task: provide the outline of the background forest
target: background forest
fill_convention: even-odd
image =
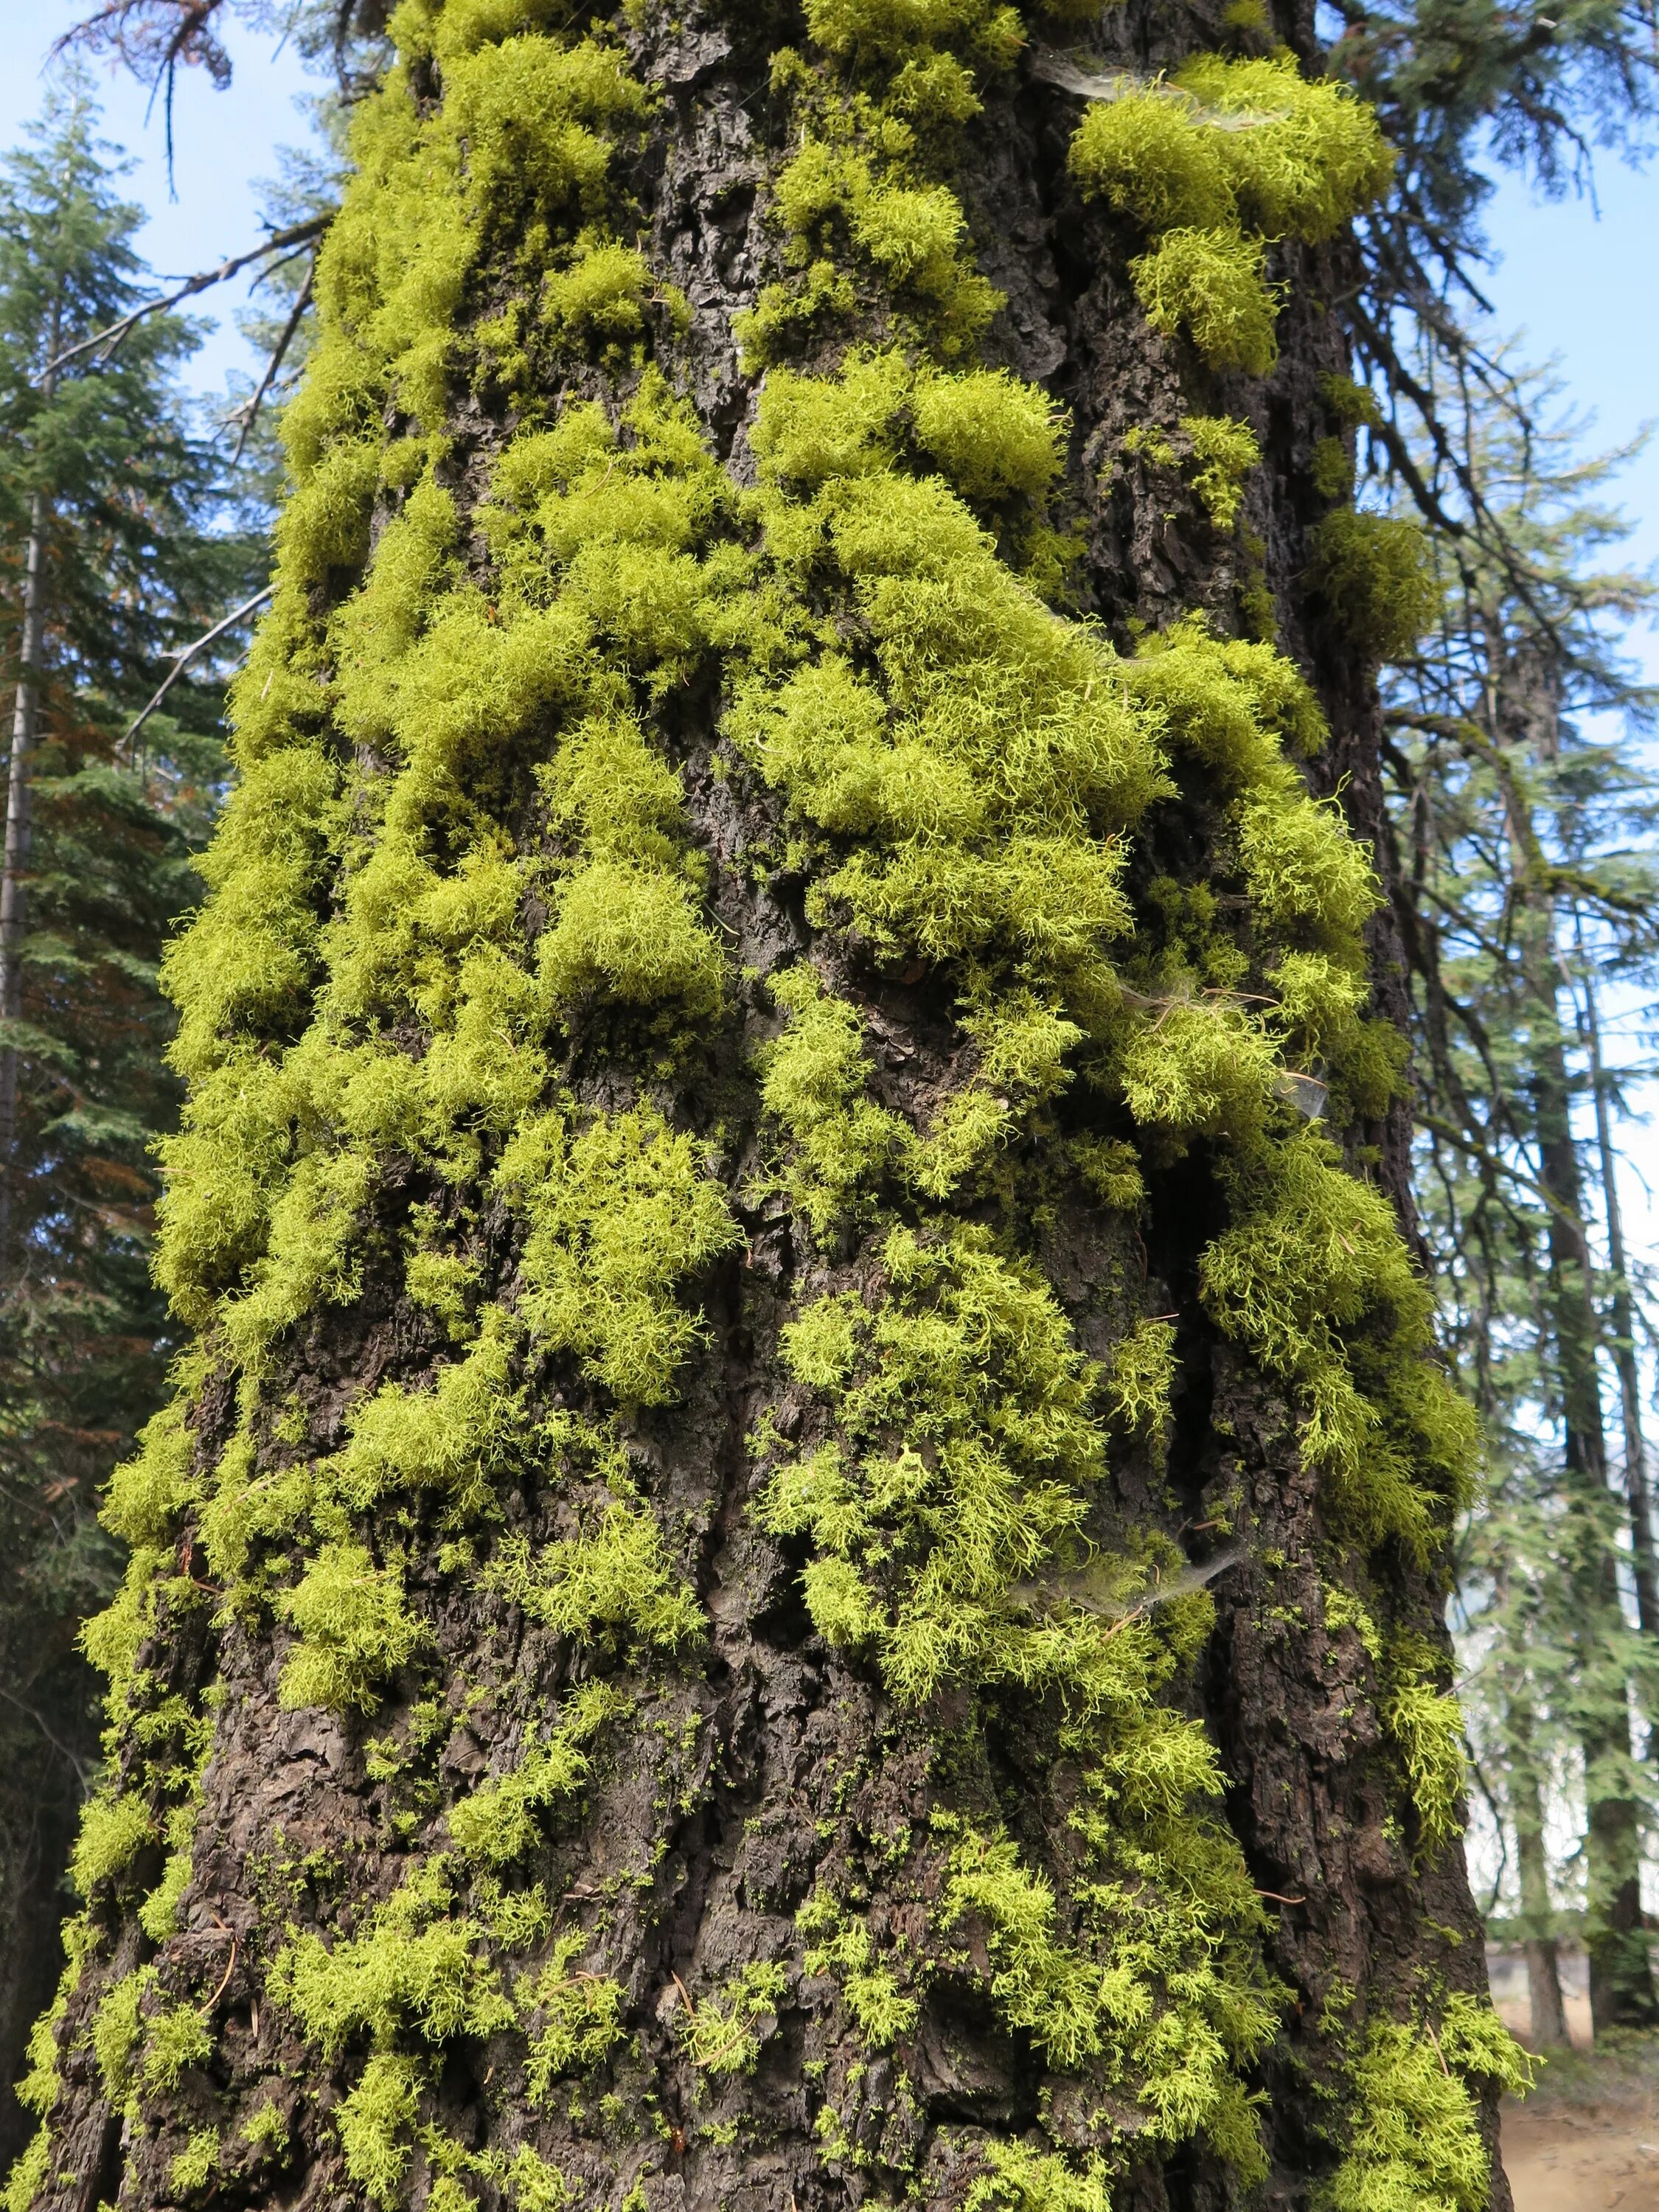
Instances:
[[[1646,0],[1528,0],[1518,7],[1351,0],[1324,11],[1333,68],[1375,100],[1399,159],[1389,195],[1360,225],[1348,308],[1360,380],[1338,397],[1359,433],[1360,504],[1391,526],[1370,619],[1384,629],[1391,878],[1404,946],[1417,1104],[1416,1198],[1449,1358],[1482,1425],[1485,1482],[1461,1529],[1450,1603],[1468,1732],[1472,1871],[1493,1935],[1525,1946],[1534,2042],[1565,2037],[1559,1952],[1588,1942],[1597,2026],[1659,2021],[1647,1943],[1659,1940],[1659,1575],[1653,1516],[1659,1296],[1645,1170],[1650,1015],[1659,971],[1659,693],[1642,672],[1658,582],[1629,556],[1620,501],[1638,447],[1601,445],[1568,380],[1492,313],[1485,294],[1489,196],[1504,177],[1571,199],[1650,144],[1659,58]],[[0,648],[10,733],[0,965],[0,2044],[9,2080],[58,1967],[56,1929],[79,1805],[99,1765],[97,1684],[77,1637],[119,1577],[120,1541],[98,1522],[99,1491],[157,1404],[177,1341],[148,1264],[157,1190],[152,1147],[177,1113],[164,953],[172,925],[202,896],[199,859],[227,787],[222,702],[262,599],[282,466],[274,427],[307,345],[310,263],[333,205],[342,117],[385,60],[374,6],[110,0],[76,26],[41,79],[40,114],[0,160]],[[192,395],[184,373],[223,293],[171,283],[143,265],[122,160],[99,114],[110,65],[154,93],[155,131],[190,132],[206,79],[259,66],[285,37],[317,88],[302,155],[259,149],[271,183],[233,287],[246,363],[216,404]],[[35,66],[42,10],[5,18],[12,70]],[[1188,473],[1206,457],[1148,447],[1136,465]],[[27,2120],[7,2093],[0,2151],[15,2152]],[[1346,489],[1347,446],[1328,439],[1329,496]],[[1255,0],[1234,0],[1227,21],[1247,33]]]

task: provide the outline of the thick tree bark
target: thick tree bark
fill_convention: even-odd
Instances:
[[[868,2200],[1158,2212],[1391,2187],[1480,2203],[1504,2057],[1461,1854],[1440,1562],[1460,1434],[1383,1192],[1407,1220],[1407,1121],[1374,1026],[1274,1042],[1252,1012],[1291,950],[1340,966],[1371,893],[1280,749],[1296,735],[1362,836],[1379,823],[1376,698],[1338,570],[1306,583],[1342,433],[1341,240],[1284,245],[1277,368],[1224,368],[1146,319],[1130,267],[1148,236],[1068,165],[1086,103],[971,8],[939,29],[629,10],[613,30],[627,82],[523,9],[471,4],[400,17],[415,56],[319,270],[329,352],[297,414],[284,582],[240,694],[245,784],[222,847],[221,898],[177,958],[197,1103],[174,1164],[164,1261],[204,1337],[185,1395],[112,1508],[141,1564],[100,1648],[120,1674],[120,1792],[94,1813],[80,1857],[92,1899],[23,2202],[514,2204],[817,2212]],[[1231,34],[1156,5],[1090,23],[1092,72],[1154,76]],[[1239,526],[1194,421],[1251,433]],[[1133,650],[1197,609],[1223,640],[1276,618],[1282,656],[1176,629],[1164,657]],[[1393,941],[1372,921],[1371,981],[1385,1022],[1402,989]],[[1053,495],[1030,386],[1070,410]],[[1168,785],[1115,799],[1140,746],[1169,744]],[[424,201],[472,242],[447,294]],[[1318,850],[1313,877],[1256,857],[1286,823]],[[1303,1131],[1320,1056],[1343,1152]],[[372,319],[418,261],[415,322]],[[399,365],[365,402],[370,331]],[[1102,902],[1119,860],[1133,923]],[[1243,95],[1271,123],[1286,80]],[[1311,13],[1279,27],[1312,60]]]

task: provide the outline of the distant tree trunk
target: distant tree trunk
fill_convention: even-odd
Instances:
[[[1598,1361],[1600,1327],[1592,1297],[1593,1269],[1579,1154],[1571,1124],[1572,1082],[1566,1049],[1556,914],[1537,831],[1513,774],[1504,772],[1516,879],[1523,896],[1522,966],[1529,994],[1528,1017],[1537,1033],[1532,1053],[1533,1117],[1541,1187],[1548,1200],[1547,1304],[1554,1346],[1566,1488],[1579,1522],[1571,1541],[1580,1601],[1579,1697],[1587,1711],[1581,1729],[1586,1779],[1589,1908],[1589,1948],[1591,2009],[1595,2029],[1650,2024],[1659,2015],[1640,1893],[1641,1842],[1638,1808],[1630,1789],[1631,1732],[1625,1684],[1607,1678],[1608,1630],[1623,1620],[1617,1563],[1606,1522],[1609,1479]],[[1502,670],[1494,717],[1499,745],[1513,738],[1522,760],[1531,749],[1548,758],[1559,703],[1551,679],[1528,655],[1506,657],[1495,641],[1492,664]]]
[[[1625,1485],[1631,1520],[1633,1571],[1640,1624],[1647,1635],[1659,1637],[1659,1565],[1656,1565],[1651,1498],[1641,1413],[1641,1389],[1635,1341],[1635,1325],[1618,1182],[1618,1153],[1613,1139],[1607,1078],[1601,1059],[1599,1016],[1594,987],[1587,975],[1583,985],[1585,1032],[1595,1113],[1597,1158],[1608,1243],[1613,1355],[1620,1385],[1624,1447]]]
[[[216,895],[171,959],[193,1103],[170,1163],[161,1267],[198,1344],[110,1510],[135,1566],[91,1646],[114,1674],[115,1759],[76,1856],[88,1903],[13,2208],[283,2203],[817,2212],[874,2201],[1145,2212],[1474,2197],[1510,2055],[1490,2010],[1467,1875],[1440,1562],[1469,1447],[1411,1257],[1399,961],[1361,848],[1380,826],[1372,652],[1422,611],[1413,552],[1340,495],[1358,407],[1332,306],[1352,279],[1340,218],[1382,172],[1368,118],[1315,77],[1310,15],[1274,16],[1304,58],[1206,64],[1188,100],[1160,76],[1193,59],[1188,11],[1139,3],[1107,14],[1088,70],[1023,40],[1011,10],[814,7],[806,21],[628,9],[590,40],[531,3],[403,8],[404,64],[357,125],[361,169],[319,264],[319,352],[286,427],[296,477],[276,599],[237,695],[241,782],[210,869]]]
[[[1569,2040],[1560,1979],[1559,1954],[1545,1842],[1545,1805],[1539,1777],[1532,1755],[1533,1725],[1530,1711],[1522,1700],[1512,1698],[1509,1707],[1511,1736],[1509,1765],[1511,1820],[1516,1832],[1521,1907],[1530,2006],[1530,2045],[1537,2051],[1565,2045]]]
[[[12,723],[3,861],[0,872],[0,1016],[10,1022],[20,1018],[22,1001],[22,944],[26,921],[26,878],[29,862],[32,758],[37,730],[46,612],[46,538],[52,513],[49,492],[42,484],[33,494],[25,556],[18,671]],[[18,1054],[14,1044],[0,1045],[0,1282],[12,1266],[11,1228],[17,1115]],[[58,352],[61,314],[55,305],[47,336],[49,362]],[[42,404],[49,408],[55,392],[55,372],[48,368],[41,386]]]

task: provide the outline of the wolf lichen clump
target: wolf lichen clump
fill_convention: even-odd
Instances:
[[[1265,273],[1265,247],[1287,235],[1311,243],[1327,237],[1381,191],[1393,161],[1375,118],[1344,87],[1305,80],[1292,58],[1229,62],[1211,55],[1193,61],[1170,82],[1091,106],[1072,144],[1071,167],[1086,195],[1097,196],[1133,222],[1152,243],[1133,264],[1134,283],[1151,320],[1162,330],[1184,329],[1208,362],[1261,375],[1276,358],[1274,295]]]
[[[1362,1622],[1343,1759],[1427,1869],[1455,1848],[1462,1771],[1421,1592],[1467,1479],[1470,1438],[1431,1341],[1429,1301],[1358,1134],[1398,1091],[1399,1041],[1370,1003],[1379,884],[1338,805],[1309,784],[1330,733],[1310,684],[1282,654],[1197,616],[1136,632],[1057,612],[1079,571],[1079,425],[984,344],[1001,310],[962,177],[971,137],[1006,112],[1028,32],[1011,6],[810,0],[790,46],[743,56],[757,186],[736,325],[756,387],[709,375],[708,290],[669,283],[663,143],[685,151],[684,27],[644,5],[574,27],[539,0],[404,0],[393,70],[354,122],[356,170],[319,263],[319,344],[284,428],[292,475],[273,603],[234,696],[239,782],[208,865],[209,900],[167,956],[189,1103],[169,1154],[159,1268],[194,1343],[107,1507],[132,1563],[88,1646],[112,1675],[110,1764],[76,1856],[88,1910],[26,2094],[42,2128],[11,2179],[9,2212],[59,2195],[85,2049],[140,2171],[123,2203],[324,2186],[375,2206],[639,2212],[690,2177],[712,2205],[775,2156],[780,2197],[1104,2212],[1127,2179],[1168,2163],[1229,2200],[1265,2174],[1264,2084],[1311,2069],[1329,2124],[1308,2156],[1352,2212],[1419,2186],[1474,2212],[1485,2172],[1472,2089],[1509,2064],[1489,2014],[1376,1975],[1364,2030],[1316,2035],[1329,1974],[1266,1907],[1296,1910],[1206,1689],[1218,1620],[1251,1663],[1296,1611],[1267,1602],[1273,1571],[1327,1590],[1322,1638]],[[1374,118],[1285,56],[1188,66],[1082,115],[1069,168],[1183,398],[1105,450],[1182,476],[1212,548],[1270,490],[1268,410],[1237,388],[1273,365],[1279,267],[1329,238],[1385,173]],[[1421,601],[1407,550],[1340,507],[1307,535],[1305,576],[1352,638],[1398,639]],[[1445,2088],[1407,2063],[1422,2021],[1442,2037]],[[963,2082],[954,2022],[1007,2106]],[[1328,505],[1352,487],[1327,454],[1310,487]]]

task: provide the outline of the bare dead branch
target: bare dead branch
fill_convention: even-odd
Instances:
[[[266,256],[319,240],[332,217],[325,213],[274,234],[258,247],[230,258],[213,270],[195,274],[169,295],[143,302],[115,322],[57,354],[42,374],[54,374],[70,362],[95,351],[106,361],[135,326],[148,317],[165,311],[234,276]]]
[[[268,584],[179,653],[168,675],[125,732],[120,744],[129,745],[147,720],[156,711],[186,667],[201,653],[270,598],[275,585]]]
[[[230,465],[233,469],[239,464],[262,407],[273,386],[312,299],[315,265],[314,258],[283,328],[270,354],[260,381],[251,398],[226,419],[240,424]]]

